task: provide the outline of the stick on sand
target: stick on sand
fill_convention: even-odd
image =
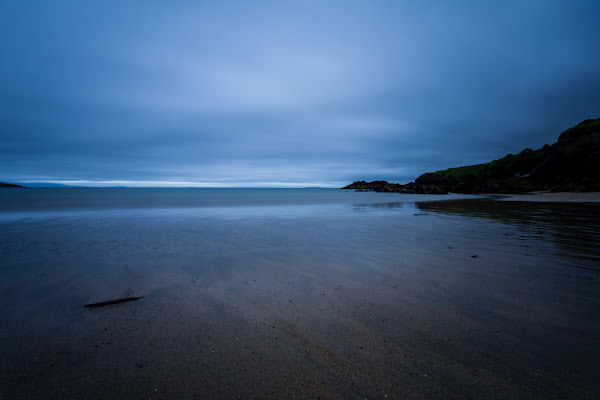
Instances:
[[[103,302],[86,304],[82,307],[91,308],[102,307],[121,303],[139,300],[140,299],[144,297],[142,296],[140,297],[130,297],[111,300]]]

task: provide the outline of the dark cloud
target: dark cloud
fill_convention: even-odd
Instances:
[[[385,179],[406,183],[426,171],[487,161],[521,149],[554,142],[561,131],[586,118],[598,117],[600,106],[600,52],[600,28],[595,19],[600,7],[596,1],[540,1],[487,3],[475,2],[434,2],[407,4],[400,2],[302,2],[298,4],[275,2],[177,2],[176,6],[155,1],[140,7],[138,2],[4,1],[0,7],[0,46],[4,56],[0,69],[0,168],[6,181],[165,182],[237,185],[339,185],[355,179]]]

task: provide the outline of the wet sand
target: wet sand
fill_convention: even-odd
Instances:
[[[0,235],[3,280],[0,293],[2,307],[1,390],[2,398],[224,398],[365,398],[450,399],[477,398],[544,399],[553,398],[594,399],[600,394],[600,378],[596,363],[600,355],[599,239],[600,209],[592,205],[555,206],[530,203],[463,201],[412,205],[357,205],[350,216],[328,218],[307,216],[254,218],[160,217],[74,217],[4,221]],[[90,309],[82,306],[128,296],[144,298],[131,302]]]
[[[508,201],[524,201],[547,202],[571,202],[594,203],[600,203],[600,192],[583,192],[579,193],[571,192],[534,192],[525,194],[502,195],[499,200]]]

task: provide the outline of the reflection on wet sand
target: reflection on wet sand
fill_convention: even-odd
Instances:
[[[598,371],[600,324],[598,238],[598,207],[588,207],[463,201],[438,203],[362,203],[292,208],[219,209],[219,214],[177,212],[106,215],[90,213],[56,218],[32,218],[0,221],[1,299],[0,398],[385,398],[428,399],[500,398],[541,399],[551,398],[596,399],[600,391]],[[106,304],[106,300],[144,297],[140,300],[85,309],[84,304]]]
[[[416,208],[422,212],[434,213],[441,216],[453,217],[457,220],[466,217],[487,219],[500,222],[515,228],[520,239],[526,239],[530,246],[534,244],[545,250],[552,249],[555,255],[574,267],[600,271],[600,204],[580,203],[503,202],[481,199],[456,201],[416,203]],[[507,231],[499,234],[510,235]]]
[[[397,210],[414,209],[414,203],[398,202],[386,202],[384,203],[357,203],[353,204],[353,211],[357,213],[361,213],[372,212],[378,210],[384,210],[388,211],[393,210]]]

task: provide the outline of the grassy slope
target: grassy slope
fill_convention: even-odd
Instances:
[[[583,122],[561,134],[557,142],[537,150],[525,149],[516,155],[510,154],[500,159],[488,163],[449,169],[421,175],[414,183],[432,185],[454,192],[518,192],[534,190],[600,190],[600,119],[582,121]]]

